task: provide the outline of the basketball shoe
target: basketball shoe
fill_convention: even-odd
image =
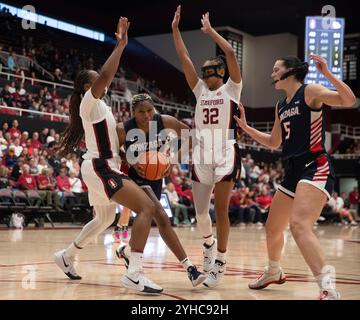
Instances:
[[[74,258],[72,257],[68,257],[65,253],[66,250],[62,250],[57,252],[56,252],[54,256],[54,260],[57,266],[72,280],[78,280],[83,279],[77,273],[74,267]]]
[[[333,289],[328,290],[322,289],[320,291],[320,295],[319,300],[340,300],[341,298],[340,293]]]
[[[203,283],[204,285],[205,286],[210,288],[218,285],[221,279],[224,275],[226,268],[226,263],[219,260],[215,260],[215,263],[212,269]]]
[[[212,245],[211,246],[207,245],[204,242],[203,247],[203,268],[204,272],[208,272],[214,267],[216,254],[217,250],[217,241],[215,238],[214,241]]]
[[[257,290],[265,288],[271,284],[281,284],[285,283],[286,279],[285,273],[283,272],[281,268],[275,273],[271,274],[269,271],[269,267],[267,266],[262,274],[258,278],[253,281],[249,283],[248,287],[251,289]]]
[[[142,268],[141,268],[132,273],[128,273],[128,270],[126,273],[122,278],[122,284],[127,288],[146,293],[161,293],[164,289],[159,286],[146,277],[145,276]]]
[[[187,271],[188,277],[194,287],[200,284],[204,281],[206,277],[203,273],[199,272],[196,266],[193,265],[188,267]],[[125,267],[128,268],[129,264],[129,258],[126,254],[125,251],[125,247],[127,246],[122,246],[116,250],[116,254],[119,259],[123,259]]]

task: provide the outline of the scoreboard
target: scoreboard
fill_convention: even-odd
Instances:
[[[317,71],[315,63],[313,60],[309,60],[309,54],[318,54],[325,58],[327,62],[329,70],[339,79],[343,79],[343,59],[344,37],[344,30],[345,22],[344,18],[331,18],[319,16],[306,16],[305,53],[305,61],[309,62],[309,73],[305,79],[305,83],[316,83],[321,84],[330,89],[335,89],[333,85],[321,74]]]
[[[360,34],[354,35],[349,35],[345,37],[344,43],[343,80],[353,91],[357,97],[360,97],[360,76],[359,78],[360,70]]]

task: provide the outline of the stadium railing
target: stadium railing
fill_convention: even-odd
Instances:
[[[353,139],[360,139],[360,127],[354,127],[342,124],[333,124],[332,127],[332,133],[341,135],[342,138],[346,138],[345,137]]]
[[[43,75],[43,76],[46,75],[51,78],[50,79],[54,80],[54,75],[44,68],[36,61],[35,60],[25,56],[14,53],[13,54],[16,66],[22,68],[20,69],[29,70],[31,66],[32,67],[33,67]],[[4,61],[6,63],[8,57],[10,53],[4,50],[0,51],[0,59]]]

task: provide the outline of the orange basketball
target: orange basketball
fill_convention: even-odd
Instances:
[[[160,152],[154,151],[149,151],[147,152],[142,154],[139,158],[139,164],[143,167],[146,179],[154,181],[162,178],[169,165],[169,161],[168,157],[164,154]]]

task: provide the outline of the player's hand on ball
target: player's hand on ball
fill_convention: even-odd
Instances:
[[[142,165],[139,163],[136,164],[132,166],[136,171],[139,176],[143,178],[145,178],[145,173],[143,165]]]

